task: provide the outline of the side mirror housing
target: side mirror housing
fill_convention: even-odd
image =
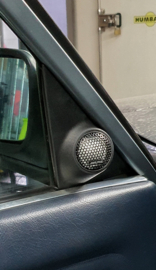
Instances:
[[[31,177],[36,178],[43,182],[48,182],[48,173],[47,151],[42,114],[42,108],[40,100],[40,93],[37,66],[38,64],[30,53],[26,51],[10,49],[0,49],[0,167],[14,171],[17,171]]]

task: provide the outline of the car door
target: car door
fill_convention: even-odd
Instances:
[[[36,193],[28,193],[23,197],[13,197],[0,204],[0,269],[13,270],[23,270],[78,269],[138,269],[147,269],[154,270],[156,266],[155,250],[156,246],[156,191],[155,187],[156,175],[155,162],[139,137],[131,127],[102,86],[85,64],[75,50],[46,13],[38,1],[0,0],[0,16],[14,31],[33,55],[36,68],[37,83],[30,94],[31,112],[28,118],[28,134],[32,129],[36,139],[28,141],[30,137],[26,137],[28,144],[21,142],[21,148],[16,147],[10,159],[7,142],[1,141],[1,165],[29,175],[32,171],[36,181],[40,176],[40,183],[46,178],[48,188]],[[9,143],[9,148],[12,149],[17,145]],[[43,128],[44,137],[39,136]]]

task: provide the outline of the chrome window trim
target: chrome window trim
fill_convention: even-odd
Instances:
[[[43,194],[35,195],[34,196],[16,200],[8,202],[2,203],[0,205],[0,211],[7,209],[8,209],[21,206],[24,205],[26,205],[43,201],[46,201],[50,199],[54,199],[60,197],[67,196],[72,194],[76,194],[84,192],[93,191],[95,190],[108,188],[113,187],[117,187],[126,185],[139,183],[148,181],[145,177],[137,176],[136,177],[122,178],[112,180],[108,180],[103,182],[99,182],[95,183],[87,184],[86,185],[74,188],[66,189],[67,190],[54,191],[48,192]]]

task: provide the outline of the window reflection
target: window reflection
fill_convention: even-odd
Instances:
[[[37,189],[42,188],[48,187],[48,186],[38,181],[26,176],[16,172],[13,172],[9,170],[0,170],[0,199],[4,197],[4,196],[6,197],[10,195],[18,194],[19,192],[23,192]]]
[[[21,140],[25,139],[27,130],[28,120],[29,96],[29,87],[28,72],[26,64],[23,60],[19,59],[7,58],[0,58],[0,139],[7,140]]]

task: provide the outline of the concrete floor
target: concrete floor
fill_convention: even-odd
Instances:
[[[137,133],[141,135],[154,142],[156,142],[156,94],[153,94],[149,95],[130,98],[128,98],[119,100],[115,100],[116,103],[119,108],[132,126]]]

